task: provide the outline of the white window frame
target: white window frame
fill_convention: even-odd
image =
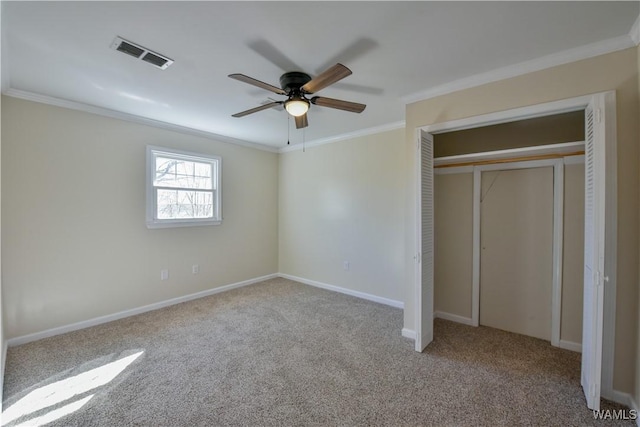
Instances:
[[[208,155],[161,147],[153,146],[147,146],[146,151],[146,224],[148,228],[164,228],[194,226],[218,225],[222,224],[222,158],[218,156]],[[158,219],[156,216],[157,195],[156,194],[158,187],[154,186],[155,172],[155,158],[159,156],[201,163],[207,163],[211,164],[214,172],[212,178],[217,185],[214,194],[215,205],[213,218],[163,219]]]

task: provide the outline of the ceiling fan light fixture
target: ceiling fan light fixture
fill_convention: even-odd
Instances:
[[[299,98],[292,98],[285,102],[285,108],[289,114],[295,117],[299,117],[305,115],[309,108],[309,101],[301,97]]]

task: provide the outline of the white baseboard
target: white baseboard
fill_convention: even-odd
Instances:
[[[564,340],[560,340],[557,347],[576,352],[581,353],[582,351],[582,345],[579,343]]]
[[[438,311],[434,311],[434,318],[438,318],[455,322],[471,326],[474,326],[472,318],[464,317],[459,315]]]
[[[637,405],[634,400],[631,394],[623,392],[616,390],[609,390],[601,389],[601,397],[616,403],[627,406],[632,409],[637,409]]]
[[[8,343],[5,339],[2,343],[2,361],[0,369],[1,369],[0,374],[0,402],[4,401],[3,400],[3,389],[2,385],[4,384],[4,378],[6,362],[8,346]]]
[[[356,297],[394,307],[403,309],[405,304],[401,301],[398,301],[361,292],[324,283],[287,274],[279,273],[278,276],[287,279],[295,281],[312,286]]]
[[[43,331],[9,339],[7,342],[8,346],[15,346],[42,339],[94,326],[162,308],[234,289],[278,277],[278,274],[272,274],[263,276],[191,294],[151,304],[136,308],[75,323],[50,329]]]
[[[403,337],[415,340],[416,334],[414,330],[403,328],[402,331],[402,335]]]

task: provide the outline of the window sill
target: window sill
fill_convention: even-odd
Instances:
[[[147,221],[146,224],[147,228],[151,229],[166,228],[187,227],[198,226],[202,226],[221,225],[222,220],[191,220],[169,221]]]

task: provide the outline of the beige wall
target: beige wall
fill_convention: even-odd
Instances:
[[[472,289],[473,217],[473,174],[469,173],[440,175],[436,174],[434,178],[434,310],[468,318],[472,317]]]
[[[631,393],[634,389],[638,310],[638,246],[639,232],[638,209],[638,110],[638,53],[636,47],[621,51],[536,72],[464,90],[411,104],[406,108],[406,165],[415,165],[415,129],[420,126],[505,110],[610,90],[616,90],[617,99],[618,149],[618,242],[617,301],[614,374],[614,389]],[[406,175],[405,248],[408,254],[413,253],[415,246],[414,226],[415,222],[415,169],[408,166]],[[414,329],[414,267],[412,258],[408,255],[404,264],[407,275],[405,297],[405,328]]]
[[[482,127],[444,133],[434,135],[434,157],[439,157],[496,150],[581,141],[584,141],[584,112],[571,112],[566,113]]]
[[[8,338],[21,336],[277,272],[277,237],[278,160],[276,154],[90,114],[11,98],[3,97],[2,126],[2,191],[3,201],[2,222],[3,296]],[[148,230],[145,225],[145,148],[147,144],[223,156],[223,225]],[[170,280],[160,282],[160,269],[170,270]],[[193,263],[201,266],[198,276],[191,273]]]
[[[569,342],[582,343],[583,289],[584,263],[584,164],[574,164],[564,166],[564,213],[563,230],[564,234],[563,245],[563,267],[561,329],[560,339]]]
[[[404,146],[404,128],[377,134],[310,148],[306,152],[298,151],[280,154],[279,260],[280,272],[295,276],[399,301],[404,300],[404,215],[404,173],[405,167]],[[350,271],[343,271],[343,261],[350,261]]]

